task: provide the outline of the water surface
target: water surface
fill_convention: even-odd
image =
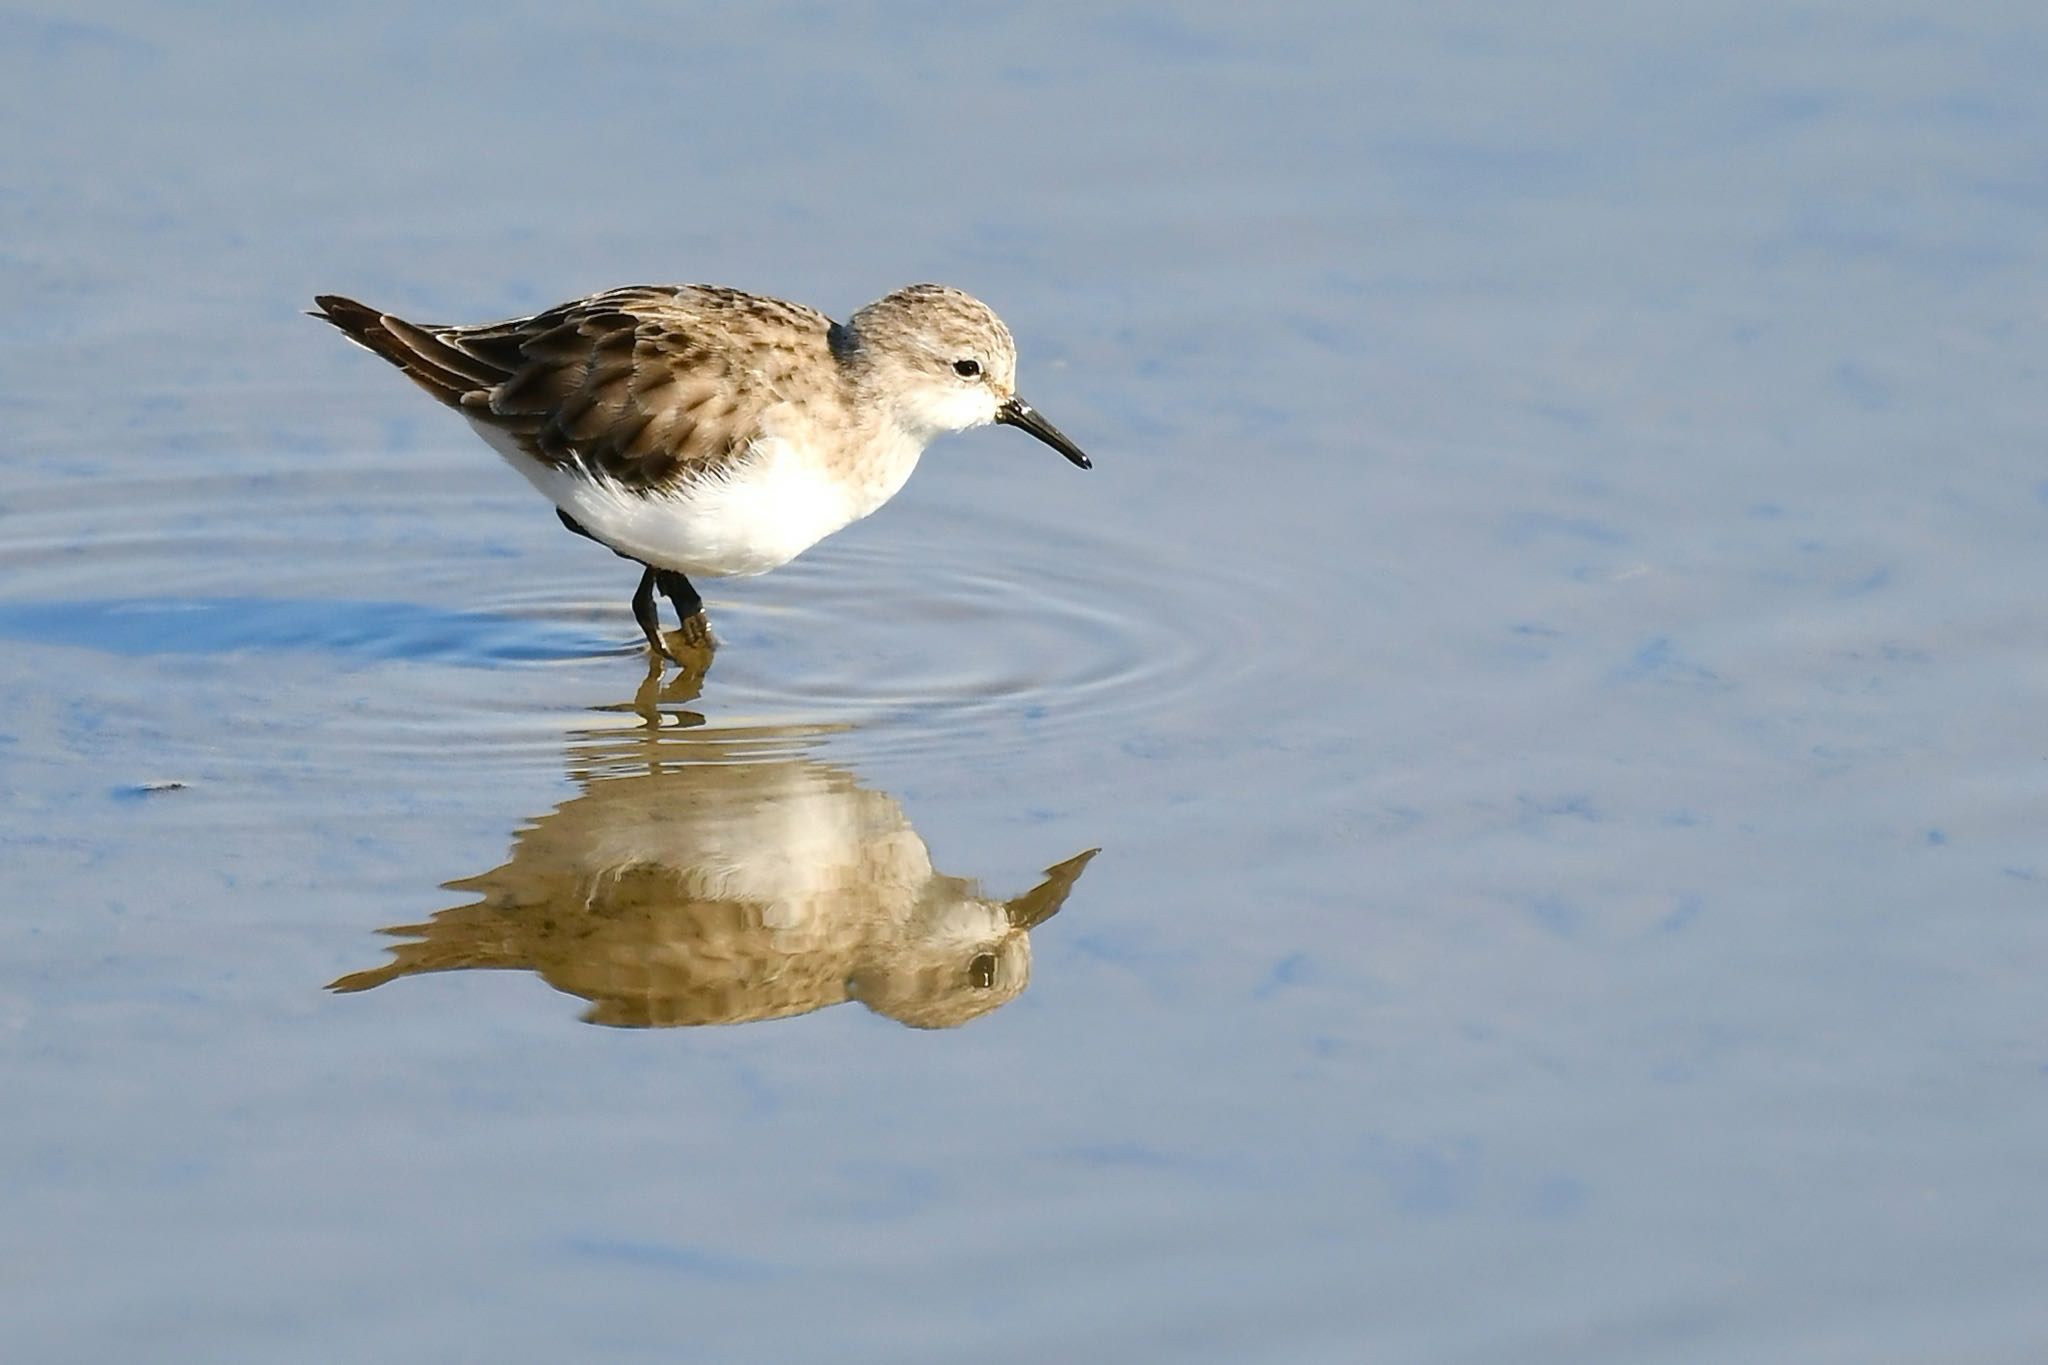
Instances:
[[[2048,1342],[2048,1059],[2041,1010],[2048,645],[2041,629],[2048,24],[2025,5],[1563,7],[1486,15],[1434,6],[850,11],[827,7],[165,12],[111,1],[0,17],[0,302],[0,793],[0,1316],[23,1359],[495,1359],[2032,1360]],[[624,565],[560,527],[462,424],[295,310],[337,288],[414,317],[483,320],[626,281],[697,279],[781,292],[837,314],[924,277],[982,294],[1017,331],[1024,392],[1097,458],[1091,474],[1002,429],[941,442],[897,502],[774,576],[705,586],[722,650],[702,681],[647,687]]]

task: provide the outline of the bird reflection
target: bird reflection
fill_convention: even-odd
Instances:
[[[744,1022],[798,1015],[852,999],[889,1018],[920,1028],[956,1027],[1017,997],[1030,979],[1030,933],[1059,911],[1095,849],[1060,862],[1037,887],[1008,900],[990,899],[973,881],[941,874],[895,799],[860,785],[850,771],[803,755],[816,732],[648,729],[583,735],[574,743],[571,774],[583,791],[517,834],[507,863],[446,886],[481,898],[386,932],[406,938],[386,965],[332,982],[337,992],[363,991],[403,976],[471,968],[530,969],[556,988],[591,1001],[585,1020],[621,1028]]]

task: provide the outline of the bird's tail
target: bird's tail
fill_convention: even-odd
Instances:
[[[441,338],[444,329],[416,325],[340,295],[316,295],[317,310],[307,314],[330,323],[358,344],[396,365],[421,387],[447,405],[460,408],[466,396],[488,390],[508,377],[503,371]]]

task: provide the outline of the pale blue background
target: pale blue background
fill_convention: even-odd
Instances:
[[[2034,4],[1574,4],[1099,7],[37,5],[0,14],[0,1162],[0,1320],[19,1359],[1690,1361],[2028,1361],[2048,1352],[2047,637],[2042,618],[2048,503],[2048,21]],[[983,294],[1018,332],[1027,394],[1098,457],[1085,477],[1011,432],[939,446],[900,503],[783,574],[709,593],[729,643],[698,710],[720,722],[852,723],[818,751],[899,800],[944,869],[1013,893],[1050,861],[1101,844],[1018,1002],[955,1034],[918,1035],[851,1007],[754,1029],[619,1033],[576,1023],[580,1005],[526,976],[435,977],[337,999],[320,984],[379,959],[374,930],[454,903],[436,884],[500,863],[515,829],[572,794],[568,737],[635,684],[622,566],[568,536],[460,425],[295,310],[335,289],[426,319],[481,320],[627,281],[710,279],[848,310],[923,277]]]

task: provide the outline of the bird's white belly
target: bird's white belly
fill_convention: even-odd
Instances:
[[[779,567],[821,539],[871,511],[900,487],[908,468],[884,492],[827,476],[805,447],[781,437],[763,438],[727,469],[671,491],[642,492],[586,471],[579,465],[551,466],[534,459],[496,428],[472,420],[479,433],[553,503],[606,545],[647,564],[696,576],[749,576]]]

